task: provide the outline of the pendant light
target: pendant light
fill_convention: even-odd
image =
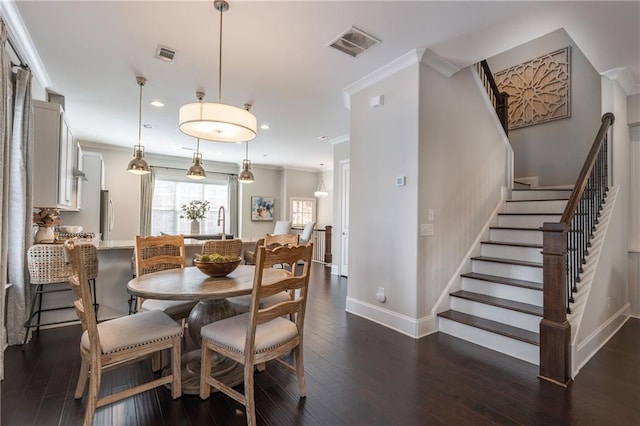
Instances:
[[[248,158],[248,141],[245,142],[246,148],[246,154],[242,164],[243,168],[238,178],[239,182],[244,184],[249,183],[254,183],[254,176],[251,170],[251,162]]]
[[[316,191],[314,192],[314,196],[319,198],[323,198],[328,196],[328,193],[326,189],[322,175],[323,162],[319,165],[321,166],[320,173],[320,180],[317,187]]]
[[[230,8],[226,0],[214,0],[214,6],[220,13],[219,59],[218,80],[218,103],[193,103],[182,106],[179,111],[179,129],[184,133],[190,136],[216,142],[230,142],[235,143],[252,140],[256,137],[257,121],[256,117],[245,109],[222,103],[222,14]]]
[[[200,140],[198,137],[197,142],[197,150],[195,154],[194,152],[193,159],[193,165],[188,169],[187,174],[188,177],[195,180],[198,180],[206,178],[206,173],[204,167],[201,165],[202,161],[202,155],[199,151],[199,144]]]
[[[134,146],[134,159],[129,162],[127,169],[130,172],[134,174],[141,175],[147,174],[151,172],[149,165],[144,158],[144,148],[141,144],[141,130],[142,126],[141,122],[142,106],[142,88],[147,82],[146,78],[138,76],[136,80],[139,87],[139,104],[138,137],[138,144]]]

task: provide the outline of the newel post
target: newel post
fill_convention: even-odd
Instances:
[[[508,100],[509,94],[506,92],[501,92],[497,98],[496,112],[506,134],[508,137],[508,129],[509,131],[508,124],[509,120],[508,113]]]
[[[328,225],[326,226],[325,227],[325,245],[324,262],[328,264],[332,264],[332,226]]]
[[[544,223],[542,228],[543,234],[543,318],[540,324],[540,354],[539,377],[562,386],[566,387],[571,380],[570,359],[571,361],[570,347],[571,327],[567,319],[567,268],[566,264],[567,252],[567,237],[568,225],[561,223]]]

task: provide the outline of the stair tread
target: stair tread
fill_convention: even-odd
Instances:
[[[501,245],[510,246],[522,247],[533,248],[537,248],[542,249],[544,245],[540,244],[525,243],[513,242],[509,242],[493,240],[488,240],[486,241],[482,241],[481,244]]]
[[[460,290],[450,294],[451,296],[465,299],[489,305],[520,312],[542,317],[543,313],[543,308],[539,306],[529,304],[482,294],[464,290]]]
[[[520,213],[517,212],[513,213],[498,213],[498,216],[547,216],[551,215],[556,216],[560,216],[563,214],[561,213],[548,212],[538,213],[532,212],[528,212]]]
[[[539,346],[539,334],[526,330],[490,320],[456,311],[449,310],[444,312],[438,313],[438,316],[447,319],[498,334],[527,343]]]
[[[542,268],[543,264],[540,262],[536,262],[517,260],[503,258],[499,258],[484,256],[475,256],[470,259],[475,260],[491,262],[516,265],[533,267]]]
[[[538,199],[529,199],[515,200],[511,199],[505,201],[507,202],[517,202],[515,203],[522,202],[538,202],[557,201],[568,201],[568,197],[566,198],[558,198]]]
[[[546,191],[554,192],[555,191],[565,191],[572,192],[574,188],[551,188],[541,187],[537,187],[535,188],[513,188],[512,191],[521,191],[525,192]]]
[[[463,277],[474,279],[508,285],[542,291],[543,287],[542,283],[532,281],[510,278],[485,274],[474,272],[462,274],[460,275]]]
[[[496,226],[492,226],[491,225],[490,230],[509,230],[530,231],[535,231],[542,232],[541,228],[539,227],[512,227]]]

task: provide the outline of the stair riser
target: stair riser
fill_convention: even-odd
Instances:
[[[451,309],[460,312],[503,323],[515,327],[531,331],[537,333],[539,332],[539,325],[542,318],[538,316],[486,304],[457,297],[451,297]]]
[[[505,227],[539,228],[546,222],[560,222],[561,215],[498,215],[498,226]]]
[[[490,262],[478,260],[472,260],[472,272],[474,272],[503,277],[537,282],[542,284],[543,276],[542,268],[533,267],[518,265],[506,264],[495,262]]]
[[[505,207],[505,213],[551,213],[560,214],[562,213],[567,202],[566,200],[546,200],[544,201],[525,201],[511,202],[507,201]]]
[[[529,231],[502,229],[490,229],[490,240],[496,241],[516,243],[537,244],[542,244],[543,236],[541,231]]]
[[[524,261],[541,262],[543,260],[541,252],[541,248],[524,247],[492,244],[481,244],[481,252],[482,256],[500,258]]]
[[[530,363],[535,365],[539,365],[539,348],[535,345],[530,344],[513,339],[460,323],[443,318],[438,318],[438,330],[444,333],[476,344]]]
[[[550,191],[551,190],[541,191],[530,190],[524,191],[516,191],[512,191],[511,200],[538,200],[545,199],[543,200],[552,199],[567,199],[571,196],[571,191],[564,190]]]
[[[542,291],[530,289],[486,281],[463,277],[462,280],[462,289],[468,291],[495,297],[506,299],[538,306],[543,306],[543,295]]]

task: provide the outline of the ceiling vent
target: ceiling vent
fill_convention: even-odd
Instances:
[[[155,58],[156,58],[165,62],[172,63],[174,62],[175,57],[177,53],[177,50],[169,48],[169,47],[158,45],[158,46],[155,53]]]
[[[357,57],[366,51],[379,44],[382,41],[354,27],[351,27],[330,44],[330,46],[353,57]]]

